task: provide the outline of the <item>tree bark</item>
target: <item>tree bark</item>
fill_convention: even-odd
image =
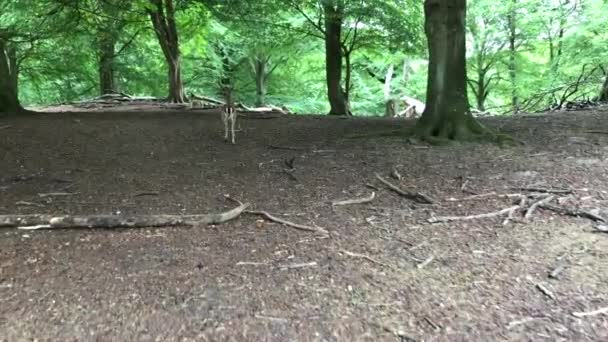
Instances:
[[[329,114],[332,115],[348,115],[349,113],[347,98],[341,84],[342,78],[342,68],[343,56],[341,46],[341,38],[342,24],[344,12],[344,0],[338,0],[336,1],[325,1],[323,5],[325,18],[325,36],[326,58],[326,77],[329,103],[331,108]]]
[[[100,33],[103,35],[100,39],[99,44],[99,73],[100,95],[108,94],[116,90],[115,87],[114,68],[115,48],[116,42],[111,33]]]
[[[182,103],[186,101],[184,93],[183,84],[181,76],[181,56],[179,46],[179,41],[175,16],[175,10],[173,4],[173,0],[149,0],[155,6],[154,10],[149,11],[153,26],[166,61],[168,68],[169,101],[176,103]]]
[[[519,100],[517,92],[516,67],[516,10],[517,0],[512,0],[510,12],[507,19],[508,20],[509,40],[509,61],[508,66],[511,83],[511,100],[513,113],[518,113],[519,109]]]
[[[484,135],[491,132],[475,120],[471,113],[467,94],[466,73],[465,40],[466,0],[426,0],[424,5],[425,15],[425,32],[428,39],[429,61],[426,108],[416,126],[417,133],[423,137],[456,140],[468,140],[480,135]]]
[[[4,39],[0,38],[0,115],[14,114],[24,111],[18,99],[18,64],[15,49]]]

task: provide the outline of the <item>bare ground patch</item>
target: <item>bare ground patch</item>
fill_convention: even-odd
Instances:
[[[376,119],[343,119],[316,117],[241,118],[236,147],[222,142],[219,116],[209,113],[105,113],[47,114],[0,121],[0,126],[11,126],[0,131],[0,214],[52,213],[57,214],[196,214],[221,211],[234,205],[224,195],[246,201],[283,219],[330,230],[329,237],[296,230],[246,214],[222,226],[128,230],[0,231],[0,340],[12,341],[33,338],[44,340],[302,340],[306,341],[549,340],[608,340],[608,315],[577,317],[573,315],[608,307],[608,234],[594,233],[591,220],[562,216],[540,208],[528,222],[521,219],[503,226],[504,217],[435,224],[428,223],[429,217],[483,214],[510,207],[517,199],[492,196],[466,199],[476,195],[519,193],[524,186],[573,188],[573,195],[558,196],[565,206],[608,209],[608,133],[605,110],[489,120],[485,123],[513,135],[527,145],[506,148],[473,144],[438,147],[411,145],[405,138],[380,134],[403,127],[403,121]],[[376,172],[409,191],[421,192],[437,201],[428,206],[403,198],[376,180]],[[332,201],[368,197],[373,190],[377,195],[371,203],[332,207]],[[549,274],[562,265],[563,269],[554,280]],[[352,137],[377,132],[376,138]],[[40,197],[53,192],[71,195]],[[403,178],[399,180],[389,175],[395,171]]]

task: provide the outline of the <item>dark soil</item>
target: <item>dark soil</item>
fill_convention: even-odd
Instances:
[[[608,341],[608,314],[578,317],[572,314],[608,308],[608,234],[594,233],[593,222],[540,210],[528,222],[518,217],[514,223],[503,225],[504,217],[442,224],[428,224],[429,217],[489,213],[509,207],[516,198],[485,197],[475,200],[458,200],[474,194],[522,192],[514,189],[530,185],[574,189],[574,195],[559,199],[562,206],[590,208],[600,213],[608,208],[608,111],[602,110],[487,120],[483,123],[526,143],[515,147],[475,144],[430,147],[387,133],[414,124],[398,120],[316,117],[240,118],[236,147],[223,142],[219,115],[208,112],[121,113],[113,112],[44,114],[0,120],[0,214],[197,214],[223,211],[234,206],[224,195],[248,202],[283,219],[330,230],[326,237],[265,221],[248,213],[224,225],[181,228],[104,230],[0,230],[0,340],[199,341],[520,341]],[[438,201],[432,205],[419,204],[391,192],[374,178],[376,172],[405,189],[422,192]],[[373,190],[378,194],[373,203],[332,208],[331,201],[369,196]],[[548,272],[561,265],[566,267],[557,279],[549,279]],[[285,172],[285,162],[294,158],[294,172]],[[39,197],[52,192],[72,193],[68,196]],[[389,176],[395,170],[403,177],[401,182]],[[550,291],[554,298],[542,293],[537,284]]]

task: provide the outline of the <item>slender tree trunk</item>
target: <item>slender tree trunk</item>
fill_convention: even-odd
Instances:
[[[517,0],[512,0],[510,12],[508,16],[509,40],[509,61],[508,65],[509,73],[511,84],[511,102],[513,113],[519,113],[519,101],[517,89],[516,49],[516,12]]]
[[[255,81],[256,87],[256,98],[255,103],[257,107],[261,107],[265,105],[266,89],[267,67],[268,62],[270,58],[260,53],[250,59],[251,66]]]
[[[608,74],[606,74],[604,78],[604,80],[601,92],[599,97],[599,101],[602,102],[608,102]]]
[[[345,70],[344,89],[344,94],[347,105],[347,108],[350,108],[350,96],[352,88],[352,70],[351,55],[351,51],[346,50],[345,48],[344,53]]]
[[[418,122],[416,128],[417,133],[423,137],[430,137],[444,139],[465,140],[490,132],[474,119],[470,111],[469,102],[467,97],[465,43],[466,0],[426,0],[424,5],[425,15],[425,32],[428,39],[429,61],[426,108]]]
[[[179,41],[175,16],[175,10],[173,4],[173,0],[149,0],[154,6],[154,10],[149,11],[153,26],[166,61],[168,68],[169,101],[176,103],[182,103],[186,101],[181,74],[181,56],[179,46]]]
[[[388,69],[385,77],[384,88],[385,112],[385,117],[395,117],[397,113],[396,102],[392,97],[392,81],[394,74],[394,69],[395,69],[393,64],[391,64]]]
[[[105,36],[100,39],[99,46],[99,74],[100,94],[102,95],[110,93],[115,90],[114,66],[115,50],[115,38],[109,33],[101,33]]]
[[[24,111],[18,99],[18,66],[15,49],[9,46],[9,43],[2,39],[0,39],[0,116],[8,114],[14,114]]]
[[[344,0],[339,0],[335,1],[324,1],[325,29],[326,65],[326,77],[328,92],[328,97],[330,104],[330,115],[348,115],[349,112],[346,95],[341,85],[342,77],[342,65],[343,59],[341,45],[341,35],[344,6]]]

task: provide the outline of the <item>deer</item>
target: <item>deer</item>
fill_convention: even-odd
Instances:
[[[231,141],[232,144],[235,144],[235,127],[237,116],[237,114],[232,97],[232,88],[228,86],[223,88],[225,104],[222,107],[222,111],[221,115],[222,121],[224,125],[224,138],[226,142]]]

